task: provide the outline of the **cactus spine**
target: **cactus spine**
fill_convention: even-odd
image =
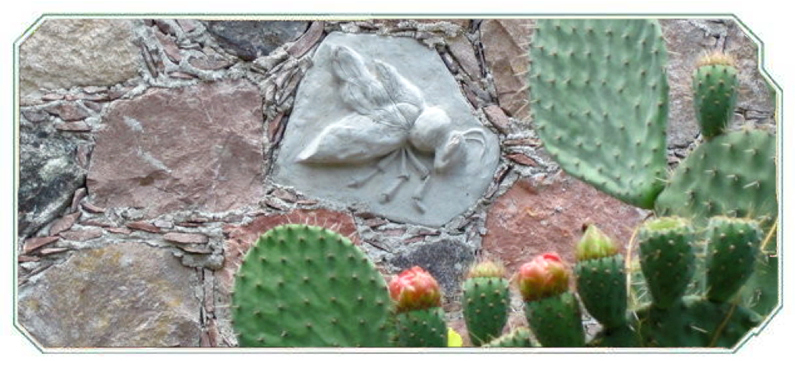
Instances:
[[[478,264],[470,271],[468,277],[463,284],[463,312],[471,341],[475,346],[479,346],[499,337],[507,320],[509,301],[509,285],[508,280],[504,278],[505,270],[503,266],[491,261],[486,261]]]

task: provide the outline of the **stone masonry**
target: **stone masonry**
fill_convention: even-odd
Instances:
[[[535,23],[528,19],[456,19],[321,21],[248,21],[187,19],[44,19],[19,44],[19,177],[17,231],[17,326],[44,348],[97,347],[230,347],[238,345],[230,321],[230,294],[234,273],[252,242],[268,229],[284,223],[308,223],[334,229],[347,236],[374,261],[385,277],[419,264],[435,275],[443,287],[449,325],[466,335],[458,302],[461,279],[469,266],[481,257],[497,258],[513,269],[540,252],[557,251],[570,263],[584,224],[595,223],[624,245],[629,241],[634,227],[651,213],[625,204],[563,173],[543,148],[534,131],[526,98],[527,44]],[[489,171],[483,193],[467,200],[459,213],[427,225],[369,209],[367,205],[351,204],[315,195],[273,178],[283,166],[275,166],[293,116],[314,115],[294,107],[312,108],[312,102],[295,102],[300,85],[313,85],[313,57],[326,37],[335,32],[401,38],[428,50],[456,94],[454,112],[472,119],[469,128],[482,128],[484,136],[495,136],[495,167]],[[695,60],[705,52],[722,49],[737,57],[740,67],[741,90],[733,127],[751,124],[774,129],[775,94],[757,69],[758,49],[733,19],[665,19],[661,21],[668,46],[670,91],[669,162],[673,167],[700,139],[692,113],[689,76]],[[521,301],[517,301],[508,328],[523,324]],[[411,73],[411,67],[399,66],[400,72]],[[442,97],[432,102],[447,107]],[[319,90],[325,96],[335,90]]]

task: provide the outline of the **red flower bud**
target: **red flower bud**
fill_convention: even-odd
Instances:
[[[530,262],[524,264],[520,268],[516,278],[517,283],[522,296],[525,301],[533,301],[542,299],[564,293],[568,290],[569,279],[570,273],[558,255],[554,253],[546,253],[536,257]]]
[[[416,266],[402,272],[398,276],[393,277],[389,284],[390,295],[396,303],[398,312],[404,312],[414,310],[421,310],[441,306],[441,292],[437,282],[426,270]]]

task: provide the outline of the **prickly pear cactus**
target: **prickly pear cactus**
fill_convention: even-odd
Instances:
[[[509,282],[504,277],[504,268],[492,262],[483,262],[474,267],[470,272],[469,277],[463,282],[463,296],[462,303],[464,317],[470,338],[474,346],[479,346],[500,336],[503,328],[507,321],[509,305]]]
[[[700,145],[677,167],[664,191],[658,197],[655,208],[658,214],[664,216],[674,215],[690,218],[699,226],[704,226],[709,217],[720,215],[745,218],[753,218],[760,221],[763,230],[770,226],[777,216],[776,183],[776,151],[775,136],[764,131],[747,129],[718,136]]]
[[[572,292],[565,293],[539,300],[525,302],[525,311],[528,322],[539,343],[546,347],[581,347],[585,346],[585,340],[579,303]]]
[[[666,135],[668,86],[665,71],[667,53],[659,24],[655,20],[633,19],[538,19],[530,50],[531,70],[529,78],[531,107],[537,132],[549,152],[566,172],[625,202],[647,209],[653,207],[655,198],[661,190],[666,173]]]
[[[695,270],[695,257],[692,244],[696,236],[690,222],[686,219],[675,217],[662,217],[645,222],[639,229],[637,235],[640,252],[640,258],[641,268],[653,300],[653,305],[660,308],[668,308],[674,305],[682,296],[686,290]]]
[[[391,329],[387,325],[392,306],[384,279],[371,262],[346,238],[334,232],[318,227],[294,224],[277,227],[265,233],[248,252],[235,278],[232,311],[234,325],[240,345],[244,347],[310,347],[333,346],[356,347],[384,347],[390,345]]]
[[[444,320],[444,314],[442,308],[437,307],[420,310],[413,310],[400,313],[396,315],[397,335],[397,344],[402,347],[446,347],[448,342],[447,337],[447,327]]]
[[[579,296],[589,313],[607,328],[619,327],[625,324],[626,320],[627,299],[626,280],[623,255],[619,254],[615,243],[594,225],[590,225],[583,236],[577,247],[577,263],[574,270]]]
[[[491,342],[483,345],[483,347],[503,347],[507,348],[514,347],[531,347],[532,345],[530,338],[530,332],[528,328],[523,327],[519,327],[508,333],[492,340]]]
[[[709,243],[707,265],[707,296],[711,301],[724,302],[728,301],[751,276],[758,255],[759,245],[762,239],[762,233],[755,221],[747,219],[720,217],[712,217],[709,222],[707,234]]]
[[[721,53],[716,53],[702,58],[693,76],[694,105],[701,132],[705,139],[710,139],[723,133],[732,119],[737,98],[738,78],[738,72],[731,57]]]

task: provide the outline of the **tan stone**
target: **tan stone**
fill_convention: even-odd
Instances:
[[[112,85],[120,83],[137,76],[138,66],[140,58],[138,48],[133,44],[132,21],[117,19],[47,19],[19,46],[20,92],[23,99],[40,89],[48,90],[93,85]]]
[[[486,64],[493,76],[500,106],[512,117],[523,120],[529,117],[528,96],[526,76],[529,66],[529,60],[527,54],[527,45],[530,41],[532,20],[526,19],[490,19],[483,22],[481,26],[481,40],[483,45]]]

